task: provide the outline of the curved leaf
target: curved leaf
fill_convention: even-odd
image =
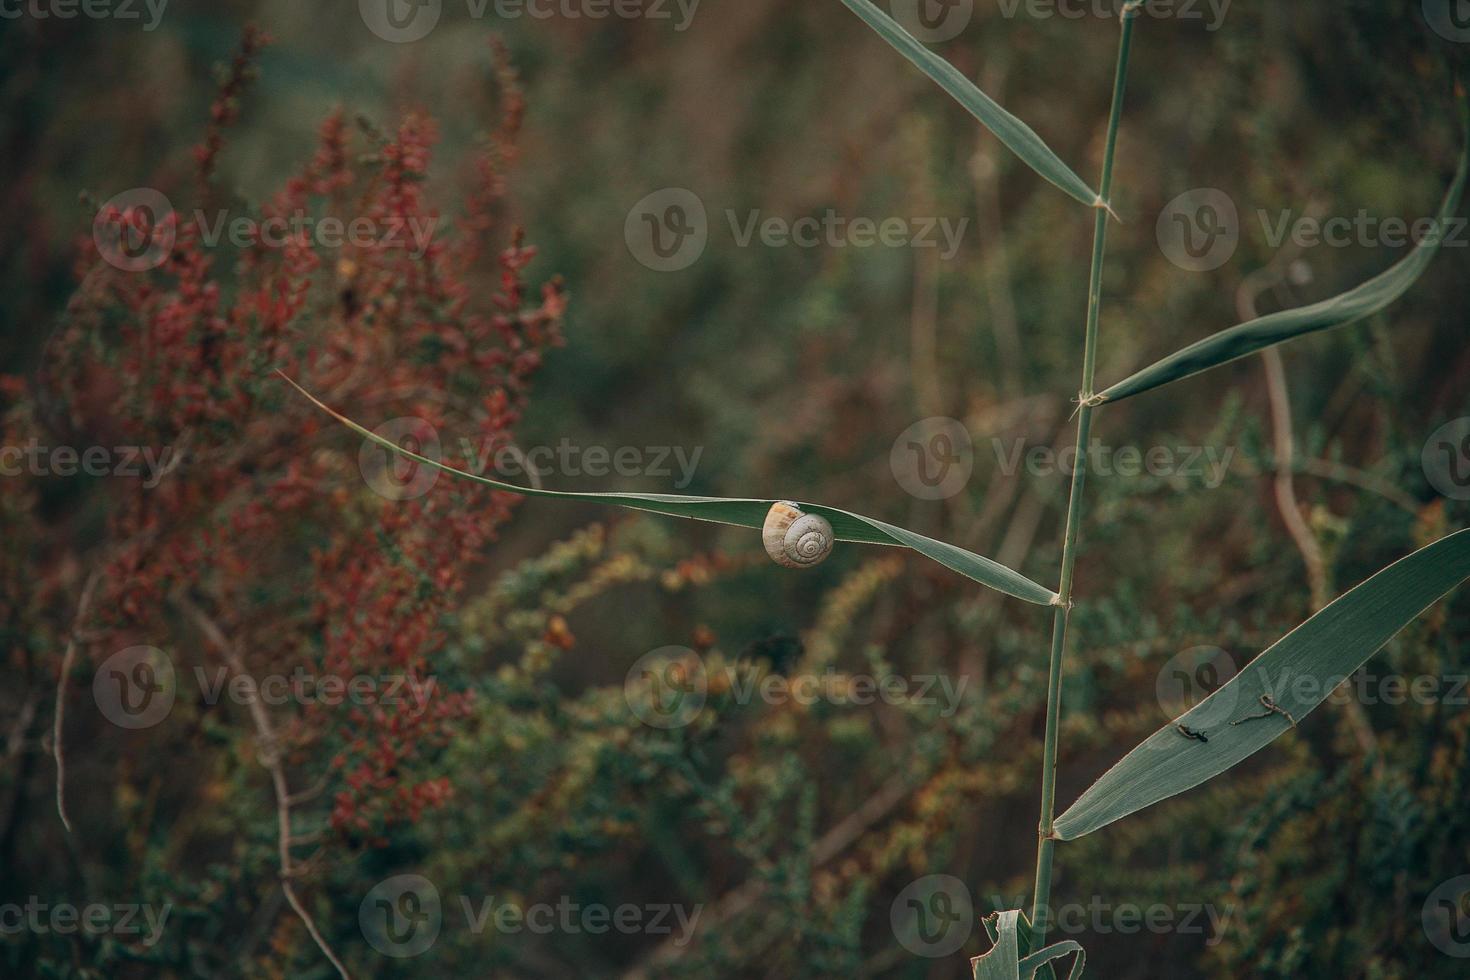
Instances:
[[[901,25],[869,0],[842,0],[843,3],[908,60],[941,86],[1023,161],[1044,178],[1077,200],[1090,206],[1103,207],[1100,196],[1080,177],[1064,163],[1030,127],[996,103],[958,70],[915,38]]]
[[[1379,312],[1400,298],[1420,278],[1441,245],[1447,225],[1458,210],[1470,165],[1470,112],[1462,92],[1460,106],[1465,143],[1458,170],[1444,198],[1434,230],[1428,233],[1407,257],[1383,273],[1352,290],[1321,302],[1264,316],[1214,334],[1159,361],[1093,397],[1091,404],[1118,401],[1256,353],[1266,348],[1305,335],[1350,324]]]
[[[521,487],[460,470],[403,448],[331,409],[283,373],[276,372],[316,406],[364,438],[392,452],[440,471],[521,496],[579,500],[600,503],[663,515],[760,529],[775,499],[716,498],[663,494],[576,493]],[[1011,596],[1042,605],[1054,604],[1057,594],[1006,566],[965,550],[868,517],[825,506],[798,502],[804,511],[827,518],[838,541],[895,546],[911,549],[973,580]]]
[[[992,936],[994,945],[991,951],[972,960],[974,980],[1032,980],[1040,970],[1052,961],[1071,954],[1076,954],[1068,980],[1080,980],[1085,967],[1085,952],[1078,942],[1070,940],[1062,941],[1022,958],[1021,951],[1026,944],[1030,929],[1021,911],[1013,910],[997,913],[985,920],[985,927]],[[1018,929],[1023,924],[1027,926],[1025,935],[1018,935]]]
[[[1055,823],[1055,835],[1063,841],[1078,838],[1153,804],[1193,788],[1237,764],[1291,729],[1408,623],[1470,577],[1470,530],[1461,530],[1393,564],[1336,600],[1266,651],[1212,695],[1143,742],[1089,788]],[[1176,725],[1183,725],[1199,737],[1183,734]]]

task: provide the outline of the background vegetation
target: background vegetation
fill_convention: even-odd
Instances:
[[[240,658],[253,670],[409,671],[439,685],[431,719],[297,709],[276,713],[291,788],[321,790],[296,808],[295,892],[356,976],[961,976],[986,943],[978,927],[961,954],[928,961],[902,948],[889,922],[893,897],[923,874],[950,873],[967,883],[980,913],[1015,905],[1030,889],[1050,618],[913,557],[849,545],[809,573],[773,567],[753,534],[440,487],[412,505],[381,501],[356,471],[357,444],[290,398],[270,368],[294,368],[367,423],[430,412],[445,433],[520,444],[701,448],[690,494],[795,496],[852,508],[993,555],[1044,583],[1055,579],[1066,475],[1005,471],[994,443],[1067,444],[1091,225],[836,3],[708,0],[684,32],[654,20],[472,20],[452,3],[429,39],[392,45],[369,33],[352,4],[174,1],[156,32],[105,21],[16,19],[0,27],[0,173],[9,227],[1,242],[5,442],[177,441],[187,429],[193,451],[170,484],[148,493],[115,478],[4,477],[0,597],[5,735],[0,771],[0,900],[171,902],[175,923],[158,947],[56,934],[0,936],[0,972],[22,976],[328,976],[333,972],[280,888],[277,806],[250,711],[181,701],[165,723],[138,733],[111,727],[90,700],[95,664],[135,642],[166,648],[180,671]],[[1260,359],[1109,409],[1094,431],[1109,445],[1234,448],[1225,483],[1143,476],[1091,479],[1064,700],[1062,805],[1168,717],[1154,693],[1159,672],[1180,651],[1218,645],[1242,665],[1330,596],[1470,519],[1426,479],[1420,456],[1429,433],[1470,411],[1466,252],[1447,247],[1418,286],[1385,316],[1286,348],[1302,516],[1326,563],[1314,583],[1278,508],[1270,402]],[[1436,206],[1459,145],[1448,79],[1467,51],[1430,31],[1417,3],[1232,4],[1222,26],[1147,17],[1138,25],[1118,165],[1098,371],[1108,381],[1235,320],[1243,282],[1278,256],[1255,212],[1424,216]],[[1470,870],[1470,712],[1442,702],[1414,705],[1330,706],[1235,774],[1059,851],[1056,903],[1211,904],[1232,914],[1222,934],[1078,934],[1099,977],[1456,977],[1464,967],[1425,940],[1419,909],[1441,880]],[[94,203],[133,186],[259,210],[308,170],[313,206],[459,214],[440,261],[450,283],[397,264],[209,253],[210,268],[88,278]],[[1115,50],[1113,19],[1012,16],[982,0],[968,30],[939,49],[1039,132],[1083,175],[1095,174]],[[514,935],[449,928],[417,959],[384,959],[362,940],[358,903],[386,875],[423,873],[446,895],[704,905],[694,941],[677,949],[656,936]],[[667,731],[642,724],[625,699],[625,675],[642,655],[674,644],[746,673],[944,673],[969,678],[961,708],[742,704],[718,689],[693,725]],[[724,223],[729,210],[779,215],[947,216],[972,222],[954,259],[915,249],[740,248]],[[709,248],[687,271],[660,274],[635,262],[623,239],[633,203],[670,185],[697,192],[712,216]],[[1154,220],[1170,199],[1196,186],[1221,188],[1241,206],[1241,247],[1219,271],[1185,272],[1160,251]],[[975,438],[975,473],[949,501],[917,501],[896,484],[888,453],[901,431],[932,415],[959,418]],[[1448,676],[1470,672],[1470,602],[1462,593],[1415,624],[1372,662],[1379,673]],[[1389,248],[1311,248],[1257,300],[1263,311],[1331,295],[1387,266]],[[66,729],[71,835],[57,819],[50,730],[63,652],[76,635]],[[137,338],[173,321],[188,345],[218,326],[211,359],[139,363]],[[251,20],[271,34],[256,78],[219,76]],[[667,479],[548,475],[562,489],[676,491]],[[200,189],[189,148],[229,129]],[[525,116],[491,45],[494,32],[520,75]],[[351,150],[333,159],[332,117]]]

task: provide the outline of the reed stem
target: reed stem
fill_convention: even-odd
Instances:
[[[1142,0],[1133,0],[1123,6],[1119,48],[1099,191],[1101,200],[1096,210],[1089,288],[1082,385],[1080,395],[1076,451],[1063,544],[1061,576],[1055,615],[1049,670],[1036,879],[1031,912],[1033,951],[1042,947],[1049,924],[1045,921],[1050,895],[1055,840],[1053,833],[1058,732],[1061,708],[1061,683],[1069,617],[1073,601],[1073,585],[1092,420],[1094,406],[1089,403],[1094,390],[1102,275],[1111,198],[1115,149],[1125,90],[1133,27]]]

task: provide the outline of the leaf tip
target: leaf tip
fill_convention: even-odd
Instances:
[[[301,385],[284,372],[284,370],[278,368],[273,372],[278,375],[315,406],[339,422],[357,431],[358,426],[349,419],[334,410],[317,398]]]

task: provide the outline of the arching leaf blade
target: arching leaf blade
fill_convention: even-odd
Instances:
[[[1470,530],[1462,530],[1410,555],[1383,570],[1336,600],[1266,651],[1212,695],[1140,744],[1089,788],[1054,824],[1058,839],[1074,840],[1160,801],[1191,789],[1236,765],[1292,729],[1407,624],[1470,577]],[[1208,741],[1185,735],[1176,726],[1182,724]]]
[[[603,504],[662,515],[760,529],[775,499],[719,498],[664,494],[598,493],[557,491],[517,486],[453,467],[400,446],[330,408],[282,372],[280,376],[312,403],[347,428],[384,449],[456,477],[476,482],[509,493],[530,497],[575,500]],[[915,551],[964,576],[1010,596],[1041,605],[1052,605],[1057,594],[1006,566],[960,548],[868,517],[831,507],[797,501],[804,511],[822,516],[831,523],[837,541],[901,547]]]
[[[844,4],[909,61],[926,74],[970,112],[1008,148],[1042,177],[1075,199],[1090,206],[1101,206],[1100,197],[1086,182],[1065,164],[1029,126],[995,102],[949,62],[937,55],[870,0],[841,0]]]
[[[1442,202],[1434,229],[1411,250],[1410,254],[1389,269],[1352,290],[1308,306],[1277,312],[1232,327],[1195,343],[1155,363],[1098,394],[1093,403],[1115,402],[1181,380],[1302,336],[1351,324],[1382,311],[1403,296],[1423,273],[1440,248],[1450,222],[1458,211],[1470,166],[1470,111],[1462,94],[1459,104],[1466,137],[1458,170]]]

